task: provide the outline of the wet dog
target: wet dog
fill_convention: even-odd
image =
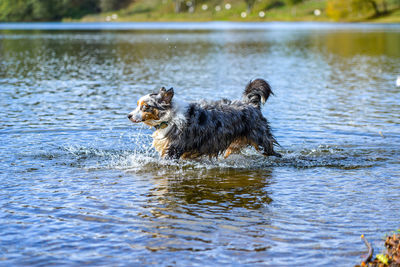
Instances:
[[[142,122],[155,128],[153,135],[153,145],[162,157],[172,159],[187,158],[191,159],[206,155],[212,157],[217,157],[224,153],[225,158],[231,154],[240,152],[244,147],[251,146],[266,156],[282,156],[274,150],[274,145],[278,144],[272,133],[268,122],[261,112],[261,107],[273,93],[269,84],[264,79],[257,79],[248,83],[243,93],[242,100],[233,101],[226,99],[208,102],[203,101],[192,103],[186,103],[175,100],[173,88],[167,89],[163,87],[156,93],[145,95],[138,100],[136,109],[127,115],[134,124]]]

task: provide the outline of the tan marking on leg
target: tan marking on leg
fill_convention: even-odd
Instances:
[[[183,159],[195,159],[201,156],[199,155],[201,154],[197,153],[189,152],[185,152],[181,157]]]
[[[232,151],[229,147],[225,152],[224,157],[225,159],[229,157],[231,155]]]
[[[258,151],[259,153],[260,149],[257,143],[253,142],[250,142],[250,145],[254,147],[256,150],[257,151]]]
[[[224,158],[226,159],[228,157],[233,153],[240,153],[241,150],[245,147],[249,145],[249,141],[245,138],[244,137],[236,139],[229,145],[229,146],[225,152]]]

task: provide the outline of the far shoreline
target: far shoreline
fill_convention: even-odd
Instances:
[[[188,22],[160,22],[156,21],[140,22],[90,22],[75,21],[71,22],[6,22],[0,23],[0,30],[180,30],[184,31],[195,30],[250,30],[297,29],[319,29],[332,30],[358,28],[372,29],[389,28],[400,29],[400,23],[384,23],[362,22],[340,22],[292,21],[289,22],[285,21],[250,22],[250,21],[243,22],[229,21],[212,21],[198,22],[194,21]]]

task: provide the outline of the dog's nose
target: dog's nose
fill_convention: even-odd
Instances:
[[[128,119],[131,119],[133,115],[132,114],[128,114],[127,118],[128,116]]]

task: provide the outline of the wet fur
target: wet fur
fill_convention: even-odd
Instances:
[[[277,142],[272,134],[267,119],[261,114],[261,106],[273,92],[266,80],[256,79],[246,86],[242,99],[233,101],[224,99],[218,101],[190,103],[185,105],[172,100],[174,90],[162,88],[158,94],[151,94],[143,97],[137,102],[142,104],[128,115],[133,122],[143,122],[156,128],[166,124],[165,128],[158,128],[153,135],[153,145],[162,157],[174,159],[185,158],[196,158],[202,156],[216,157],[223,154],[227,157],[232,153],[237,153],[245,147],[252,146],[266,156],[281,156],[273,150]],[[141,108],[144,104],[148,108]]]

